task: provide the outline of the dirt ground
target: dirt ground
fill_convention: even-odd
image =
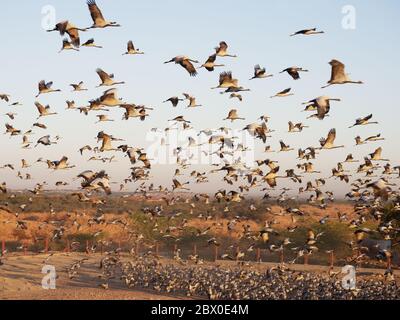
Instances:
[[[134,289],[127,289],[119,279],[110,280],[108,291],[98,286],[103,282],[99,278],[100,272],[99,268],[100,254],[88,255],[76,253],[58,253],[53,255],[32,255],[28,256],[16,255],[10,255],[2,258],[3,265],[0,266],[0,300],[180,300],[189,298],[182,296],[162,295],[150,290]],[[57,275],[55,290],[46,290],[42,288],[41,282],[43,277],[42,268],[45,265],[51,265],[55,266]],[[323,266],[290,265],[291,270],[325,273],[329,271],[329,267]],[[75,262],[84,258],[89,258],[82,264],[78,277],[70,280],[66,271],[66,268]],[[358,273],[366,276],[374,274],[384,275],[385,270],[377,269],[359,269]],[[272,263],[255,264],[248,266],[243,266],[247,268],[251,267],[260,270],[264,270],[277,265]],[[218,265],[225,268],[237,267],[236,262],[224,261],[218,261]],[[393,271],[398,278],[400,271]],[[340,271],[339,267],[334,269],[336,272]],[[174,263],[170,261],[162,261],[165,263]]]
[[[2,259],[4,264],[0,267],[0,300],[167,300],[165,299],[173,300],[182,298],[156,294],[155,292],[140,290],[127,289],[120,280],[110,280],[110,286],[108,290],[103,289],[98,286],[102,283],[98,276],[100,275],[99,268],[99,257],[92,256],[82,266],[76,279],[70,280],[66,271],[66,267],[83,258],[88,258],[88,255],[78,254],[56,254],[47,259],[50,255],[20,256],[10,256]],[[44,264],[55,265],[57,277],[55,290],[49,290],[43,289],[41,284],[42,278],[46,275],[41,273]]]

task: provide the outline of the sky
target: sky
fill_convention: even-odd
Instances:
[[[0,100],[2,125],[7,122],[26,132],[36,120],[38,114],[34,105],[38,82],[43,79],[54,82],[54,88],[60,88],[63,92],[40,96],[37,100],[43,104],[49,104],[59,115],[39,120],[50,128],[45,131],[35,128],[30,140],[34,142],[46,134],[62,136],[60,143],[49,147],[40,146],[30,150],[20,149],[21,137],[0,136],[1,147],[0,165],[13,162],[22,173],[30,172],[34,180],[26,181],[16,179],[16,173],[6,169],[0,170],[0,182],[5,181],[10,188],[32,188],[36,182],[69,180],[82,171],[105,169],[116,183],[130,175],[128,159],[118,155],[118,162],[107,164],[86,161],[90,155],[80,156],[78,149],[87,144],[95,146],[97,133],[102,130],[126,141],[128,145],[147,148],[152,143],[145,138],[152,127],[165,128],[170,124],[167,120],[183,114],[197,130],[218,128],[223,125],[241,129],[264,114],[271,117],[269,125],[275,132],[268,142],[274,150],[278,149],[280,138],[294,148],[318,146],[318,140],[332,128],[337,130],[337,145],[345,144],[347,149],[321,152],[315,163],[316,170],[323,171],[322,177],[329,177],[331,169],[350,152],[359,160],[382,145],[384,158],[392,159],[392,165],[400,165],[398,142],[400,111],[397,98],[400,44],[399,1],[330,1],[313,0],[295,1],[201,1],[165,0],[153,1],[97,0],[106,19],[120,23],[123,27],[81,32],[81,43],[92,37],[103,49],[81,48],[80,52],[66,51],[59,53],[63,39],[59,34],[46,32],[43,26],[48,19],[47,8],[54,8],[56,22],[67,19],[79,27],[88,27],[93,23],[84,0],[58,1],[16,1],[4,0],[0,14],[2,47],[0,55],[2,63],[2,76],[0,80],[0,93],[9,93],[14,101],[20,101],[24,106],[12,107]],[[123,110],[116,107],[109,113],[114,122],[95,124],[96,118],[94,113],[86,117],[74,111],[65,111],[65,100],[74,100],[78,106],[88,105],[88,101],[101,95],[103,89],[95,88],[100,82],[95,71],[99,67],[115,75],[115,79],[126,81],[125,85],[119,87],[119,95],[124,101],[153,107],[149,118],[142,123],[137,119],[121,121]],[[217,61],[226,65],[212,73],[203,70],[193,79],[181,67],[162,63],[182,53],[203,63],[222,39],[229,44],[229,50],[239,58],[221,58]],[[219,71],[232,71],[242,86],[252,89],[250,93],[243,93],[244,101],[240,103],[209,89],[217,85]],[[302,103],[321,95],[327,95],[343,100],[332,104],[330,117],[322,121],[305,119],[309,114],[302,112]],[[320,89],[330,77],[329,61],[334,58],[346,63],[346,70],[354,80],[364,80],[364,85],[333,86],[326,89]],[[255,159],[269,158],[279,161],[283,172],[296,164],[296,152],[276,154],[261,154],[261,144],[257,141]],[[58,161],[65,154],[77,168],[63,172],[48,171],[45,164],[33,164],[38,157]],[[202,108],[185,110],[185,102],[176,108],[161,101],[185,92],[195,95]],[[169,165],[155,165],[152,170],[154,184],[170,186],[175,166]],[[289,66],[299,66],[310,70],[298,81],[293,80],[287,75],[278,73]],[[380,125],[349,129],[355,119],[371,113]],[[355,147],[354,137],[358,135],[364,138],[381,132],[386,141]],[[249,81],[255,64],[264,65],[274,78]],[[310,128],[297,135],[287,133],[288,120],[306,123]],[[295,31],[313,27],[326,31],[324,35],[289,37]],[[142,56],[123,56],[128,39],[146,53]],[[231,123],[221,120],[234,108],[247,120]],[[295,96],[279,99],[269,99],[271,95],[291,86]],[[83,80],[90,91],[72,94],[70,84]],[[342,23],[347,21],[349,5],[355,10],[355,28],[344,28]],[[349,189],[342,184],[332,180],[326,188],[341,194]],[[216,190],[223,185],[215,181],[209,184],[197,186],[193,190],[205,191]],[[34,165],[28,169],[20,169],[21,158]],[[6,111],[18,113],[13,122],[5,116]],[[205,171],[211,168],[200,166],[192,168]],[[352,171],[357,164],[346,167]],[[310,175],[305,181],[318,177]]]

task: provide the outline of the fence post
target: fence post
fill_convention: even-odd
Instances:
[[[90,254],[90,249],[89,240],[86,240],[86,254]]]
[[[159,244],[157,241],[155,245],[156,257],[159,257]]]
[[[236,262],[240,261],[239,260],[239,258],[240,248],[238,244],[236,247]]]
[[[309,254],[304,254],[304,265],[308,265],[309,261]]]
[[[259,263],[261,262],[261,250],[262,249],[258,248],[256,250],[256,262]]]
[[[214,262],[217,262],[218,260],[218,246],[215,245],[214,248]]]
[[[387,270],[391,270],[392,266],[392,261],[391,256],[388,256],[387,259]]]
[[[332,249],[332,252],[330,254],[330,268],[333,269],[334,267],[334,252]]]
[[[197,254],[197,244],[194,244],[193,247],[193,256],[196,256]]]
[[[282,247],[282,250],[280,252],[280,263],[283,264],[284,264],[284,250]]]
[[[140,254],[140,244],[138,241],[136,244],[135,252],[136,250],[136,255],[139,256]]]
[[[1,255],[4,256],[6,252],[6,244],[4,238],[2,241],[2,246]]]
[[[120,251],[122,247],[121,246],[121,240],[119,240],[118,243],[118,248]]]

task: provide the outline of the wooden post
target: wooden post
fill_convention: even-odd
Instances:
[[[304,254],[304,265],[308,265],[309,261],[309,254]]]
[[[140,243],[138,242],[136,242],[135,251],[136,251],[136,255],[139,256],[140,254]]]
[[[6,244],[4,238],[2,241],[2,246],[1,255],[4,256],[6,252]]]
[[[197,254],[197,244],[194,244],[193,247],[193,256],[196,256]]]
[[[282,250],[280,252],[280,263],[283,264],[284,264],[284,250],[282,247]]]
[[[90,247],[89,240],[86,240],[86,254],[90,254]]]
[[[155,245],[156,257],[159,257],[159,244],[157,241]]]
[[[44,252],[47,254],[49,250],[49,241],[48,237],[46,237],[45,242],[45,247]]]
[[[332,252],[330,254],[330,268],[333,269],[334,267],[334,252],[332,249]]]
[[[261,262],[261,250],[262,249],[258,248],[256,250],[256,262],[259,263]]]
[[[239,260],[238,253],[239,255],[240,249],[239,245],[238,244],[236,247],[236,262],[240,261]]]
[[[387,259],[387,270],[391,270],[392,266],[392,261],[391,256],[388,256]]]
[[[121,240],[119,240],[118,243],[118,249],[120,250],[122,248],[121,245]]]
[[[218,246],[215,245],[214,248],[214,262],[217,262],[218,260]]]

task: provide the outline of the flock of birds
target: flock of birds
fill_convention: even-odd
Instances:
[[[297,150],[297,167],[287,169],[282,176],[280,163],[270,159],[256,160],[254,166],[248,167],[240,157],[230,161],[229,154],[248,151],[243,144],[237,143],[229,128],[223,127],[216,130],[204,129],[198,133],[207,137],[208,144],[219,147],[212,153],[222,160],[208,173],[191,170],[189,181],[181,182],[186,170],[190,168],[191,157],[184,156],[191,147],[199,145],[195,137],[189,137],[187,146],[176,146],[174,153],[177,167],[172,182],[172,188],[148,182],[151,178],[152,161],[143,147],[131,146],[112,134],[101,131],[97,134],[98,145],[86,145],[78,148],[81,155],[91,152],[90,161],[100,161],[105,165],[116,160],[116,154],[120,153],[127,157],[131,166],[129,176],[120,183],[120,192],[130,183],[140,183],[135,191],[148,199],[156,192],[162,194],[167,208],[161,205],[145,207],[143,211],[154,226],[153,230],[165,239],[172,238],[179,241],[179,233],[187,228],[188,220],[183,218],[177,227],[171,223],[178,221],[180,213],[173,212],[171,222],[164,231],[157,223],[158,217],[170,216],[173,205],[184,202],[194,208],[197,202],[204,202],[210,209],[198,216],[206,221],[212,219],[216,202],[225,204],[224,212],[228,212],[231,203],[239,203],[246,199],[245,195],[255,190],[264,192],[263,200],[272,200],[270,191],[277,190],[278,183],[282,178],[298,186],[298,195],[308,195],[306,202],[321,209],[326,209],[336,199],[332,191],[323,191],[326,180],[331,179],[350,186],[346,197],[355,202],[354,209],[357,218],[349,221],[345,214],[338,213],[338,219],[354,230],[355,240],[349,244],[356,254],[354,261],[366,258],[368,249],[362,246],[362,241],[372,234],[386,240],[395,240],[400,230],[395,221],[384,221],[383,216],[387,201],[393,202],[393,211],[400,211],[400,195],[393,180],[400,177],[400,166],[392,166],[389,159],[382,158],[382,148],[378,147],[362,159],[355,159],[351,153],[333,168],[330,178],[320,178],[304,183],[305,177],[322,173],[314,168],[314,161],[320,153],[346,147],[336,144],[336,129],[332,128],[325,137],[319,140],[319,146],[305,146]],[[267,298],[306,295],[311,296],[320,289],[318,293],[327,298],[327,287],[332,296],[344,294],[335,282],[307,274],[298,275],[281,269],[265,274],[241,271],[237,273],[215,269],[211,272],[204,269],[188,272],[172,267],[164,267],[139,260],[123,267],[127,284],[139,281],[153,284],[155,288],[170,287],[172,291],[185,288],[191,294],[207,294],[211,297],[224,298]],[[99,122],[116,121],[109,117],[110,108],[117,107],[124,109],[122,120],[137,118],[144,122],[154,108],[127,102],[118,97],[117,86],[126,83],[115,79],[114,75],[100,69],[96,70],[100,80],[98,87],[108,88],[101,96],[90,101],[88,106],[77,107],[73,100],[66,101],[68,111],[76,111],[87,116],[90,112],[102,112],[96,116]],[[81,179],[81,190],[72,194],[78,201],[92,204],[98,208],[97,214],[86,222],[90,225],[107,223],[101,208],[107,201],[96,196],[100,193],[111,195],[113,182],[105,170],[99,171],[85,170],[72,180]],[[51,31],[59,32],[64,38],[61,50],[79,51],[80,47],[102,48],[92,38],[81,44],[80,34],[95,28],[122,27],[116,22],[107,21],[94,0],[88,0],[87,4],[94,24],[88,28],[78,28],[69,21],[60,22]],[[38,117],[29,130],[20,130],[10,123],[5,124],[7,134],[13,137],[22,137],[22,148],[28,150],[40,145],[49,147],[60,142],[60,136],[43,135],[34,142],[30,141],[35,129],[47,130],[47,125],[38,121],[59,114],[48,105],[35,101]],[[194,78],[202,68],[210,72],[226,66],[218,60],[238,57],[230,53],[227,43],[223,40],[203,64],[183,54],[164,62],[178,65]],[[289,237],[277,243],[271,243],[271,235],[277,234],[273,226],[275,221],[266,221],[262,230],[253,230],[248,226],[244,226],[241,238],[261,243],[273,252],[280,251],[291,243]],[[250,89],[243,87],[229,70],[220,73],[217,85],[211,90],[219,90],[241,103]],[[243,129],[253,137],[263,143],[265,155],[274,152],[267,142],[273,132],[269,127],[269,117],[263,114],[257,121],[246,125]],[[330,113],[331,103],[341,100],[327,96],[320,96],[304,103],[306,112],[312,112],[308,119],[324,120]],[[190,191],[189,185],[209,182],[210,175],[221,173],[225,174],[222,179],[228,188],[218,190],[214,194],[198,193],[182,197],[179,191]],[[346,72],[344,63],[334,59],[329,62],[332,72],[324,88],[334,85],[359,84],[364,82],[352,80]],[[292,217],[293,225],[287,229],[293,232],[296,228],[296,217],[308,215],[299,208],[292,206],[288,194],[289,188],[284,188],[276,200],[283,209],[281,213]],[[292,264],[300,257],[318,252],[318,243],[323,235],[310,230],[303,246],[292,249],[297,255]],[[50,171],[75,169],[66,155],[54,160],[39,158],[36,162],[45,164]],[[202,107],[191,94],[185,93],[182,97],[174,96],[164,101],[176,108],[183,100],[188,102],[188,108]],[[192,129],[191,121],[182,115],[168,120],[171,124],[164,131]],[[53,87],[53,83],[42,80],[38,85],[37,99],[43,99],[45,95],[62,91]],[[295,81],[299,81],[302,73],[310,71],[301,67],[292,66],[280,71],[287,74]],[[274,77],[264,67],[256,65],[250,81]],[[372,115],[357,118],[350,128],[377,124]],[[300,134],[311,125],[288,121],[288,132]],[[381,134],[364,138],[355,137],[356,146],[384,140]],[[299,31],[289,36],[315,36],[325,33],[314,28]],[[224,121],[245,121],[237,109],[231,109]],[[129,41],[124,55],[139,55],[146,54]],[[30,191],[33,195],[28,201],[34,202],[34,196],[44,192],[47,182],[39,183]],[[61,239],[65,233],[68,222],[53,229],[53,239]],[[0,99],[17,108],[22,103],[12,100],[9,94],[1,94]],[[244,259],[246,252],[236,252],[236,256],[225,253],[220,257],[227,259]],[[228,222],[226,228],[231,232],[242,220],[238,216]],[[203,230],[198,230],[198,236],[206,236],[222,226],[216,225]],[[275,94],[272,98],[284,98],[293,94],[290,87]],[[378,289],[367,283],[360,294],[375,294]],[[70,84],[74,92],[87,91],[83,82]],[[281,140],[279,152],[293,152],[294,148]],[[376,230],[368,229],[363,224],[371,219],[379,223]],[[391,250],[379,250],[379,260],[393,256]],[[0,170],[17,170],[17,165],[8,163],[1,166]],[[218,241],[214,236],[207,240],[209,246],[219,246]],[[17,178],[31,180],[31,173],[22,174],[19,170]],[[282,295],[281,288],[288,288],[289,284],[294,287],[290,294]],[[25,159],[21,159],[21,167],[25,169],[33,167]],[[8,194],[7,182],[0,184],[0,192]],[[7,112],[7,116],[11,122],[17,117],[17,113]],[[126,221],[114,222],[125,229],[130,227]],[[68,181],[56,181],[57,187],[70,185]],[[24,221],[18,220],[16,228],[26,228]],[[130,231],[135,234],[138,242],[144,237],[137,231]],[[358,162],[358,168],[352,172],[349,166]],[[250,204],[249,211],[257,210],[255,204]],[[319,221],[323,225],[329,220],[329,216]],[[0,208],[10,211],[6,202]],[[70,227],[79,225],[76,218]],[[394,294],[391,288],[387,288],[389,296]],[[19,207],[23,211],[29,203]],[[182,260],[177,252],[176,260]],[[154,132],[163,131],[153,127]],[[110,151],[112,156],[103,156]],[[261,282],[266,285],[257,286]]]
[[[171,294],[185,296],[193,298],[207,298],[211,300],[351,300],[393,300],[397,300],[400,296],[400,292],[392,276],[388,274],[379,276],[372,279],[358,279],[357,289],[349,290],[343,288],[340,272],[331,272],[325,275],[300,271],[293,271],[283,265],[270,268],[265,271],[260,271],[256,269],[243,269],[237,268],[233,269],[207,266],[193,267],[189,266],[184,268],[174,265],[165,265],[153,258],[146,257],[127,262],[119,257],[118,253],[111,253],[101,261],[101,278],[106,281],[100,285],[108,290],[109,286],[107,279],[120,279],[129,288],[142,288],[151,289],[161,294]]]

